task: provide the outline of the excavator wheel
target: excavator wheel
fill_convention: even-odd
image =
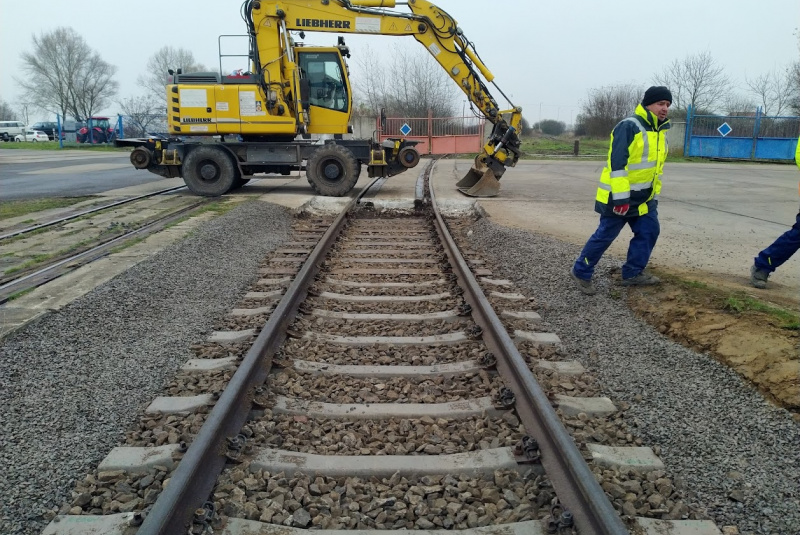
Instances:
[[[459,181],[456,184],[457,189],[463,194],[474,197],[494,197],[499,193],[500,187],[500,183],[495,174],[490,168],[480,161],[480,157],[478,157],[469,172]]]
[[[344,196],[353,189],[358,179],[360,165],[351,152],[343,146],[332,144],[325,144],[315,151],[307,161],[306,170],[307,178],[313,189],[319,194],[325,196]]]
[[[153,154],[151,150],[145,147],[140,146],[133,149],[130,155],[130,161],[136,169],[147,169],[153,161]]]
[[[412,146],[406,146],[400,150],[398,154],[397,159],[403,167],[408,169],[413,168],[418,164],[420,160],[420,156],[417,150]]]
[[[223,148],[212,146],[202,146],[192,149],[183,161],[183,180],[192,192],[198,195],[210,197],[220,196],[231,190],[237,180],[238,170],[231,157]]]

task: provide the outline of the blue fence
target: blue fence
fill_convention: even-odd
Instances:
[[[123,122],[121,114],[114,117],[92,117],[84,121],[64,120],[60,115],[56,115],[56,122],[40,123],[46,126],[48,137],[59,142],[61,148],[78,144],[109,144],[123,135]]]
[[[139,115],[135,117],[124,115],[95,116],[82,121],[69,118],[64,119],[59,113],[46,120],[29,124],[25,129],[40,131],[47,135],[49,141],[58,143],[61,148],[70,148],[83,144],[112,144],[116,139],[128,137],[145,137],[152,133],[165,133],[167,129],[167,118],[165,114]],[[38,139],[27,136],[20,136],[20,141],[32,142]],[[14,135],[10,138],[14,142]]]
[[[800,129],[800,116],[764,116],[760,107],[751,115],[726,116],[716,115],[695,115],[690,107],[688,113],[683,155],[711,158],[755,160],[794,160]]]

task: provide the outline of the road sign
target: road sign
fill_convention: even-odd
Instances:
[[[404,136],[407,136],[411,131],[411,127],[406,123],[405,123],[401,126],[400,131]]]
[[[724,137],[728,135],[733,129],[726,123],[728,122],[724,122],[723,124],[718,127],[717,131]]]

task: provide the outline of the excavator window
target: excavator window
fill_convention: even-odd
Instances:
[[[302,74],[309,80],[309,105],[345,112],[348,110],[349,100],[340,56],[333,52],[327,52],[311,53],[306,52],[298,54],[298,60]]]

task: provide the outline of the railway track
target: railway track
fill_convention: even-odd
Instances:
[[[695,512],[682,501],[652,450],[645,448],[619,417],[621,409],[602,397],[589,372],[560,355],[557,335],[540,331],[534,301],[516,292],[509,281],[494,278],[474,252],[458,250],[458,223],[444,220],[431,192],[418,199],[414,213],[376,213],[368,202],[355,199],[335,220],[299,219],[292,240],[266,259],[254,288],[205,341],[194,346],[195,356],[127,434],[126,445],[112,451],[96,470],[76,486],[72,498],[44,534],[101,533],[301,533],[304,529],[338,530],[454,530],[466,533],[565,534],[658,533],[719,533],[711,522],[689,520]]]
[[[7,232],[0,237],[0,243],[10,254],[4,256],[4,273],[0,274],[0,304],[100,258],[131,240],[142,239],[161,230],[209,202],[204,199],[194,199],[175,201],[174,198],[163,201],[167,205],[161,206],[152,198],[185,188],[178,187],[115,202],[28,227]],[[94,221],[124,206],[127,213],[120,216],[121,221],[99,221],[98,225],[94,225]]]
[[[86,210],[66,216],[57,218],[30,226],[14,229],[0,235],[0,241],[32,233],[42,229],[58,225],[107,210],[141,200],[176,191],[186,189],[186,185],[170,188],[143,195],[136,196]]]

